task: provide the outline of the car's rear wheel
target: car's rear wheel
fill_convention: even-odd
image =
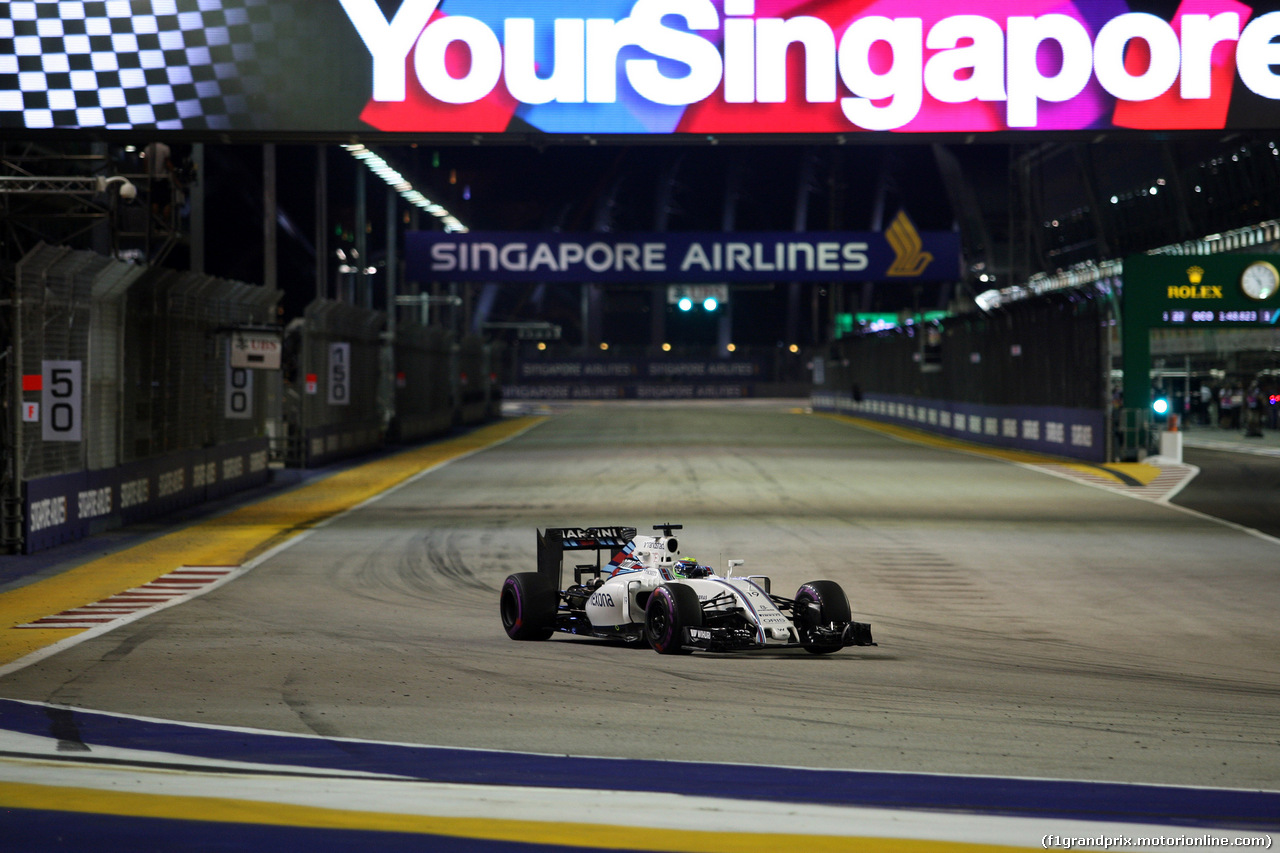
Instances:
[[[557,604],[557,593],[552,584],[535,571],[510,575],[505,581],[500,594],[500,612],[504,628],[509,637],[515,640],[545,640],[553,634]]]
[[[812,629],[819,626],[826,627],[836,624],[842,627],[851,621],[851,609],[846,595],[838,583],[826,580],[810,581],[801,586],[796,595],[795,620],[801,631],[804,648],[812,654],[829,654],[843,649],[843,642],[821,642]],[[816,614],[812,605],[816,605]]]
[[[646,606],[645,636],[650,646],[660,654],[688,654],[692,651],[683,647],[687,628],[702,626],[702,609],[697,594],[688,586],[681,584],[663,584],[652,593]]]

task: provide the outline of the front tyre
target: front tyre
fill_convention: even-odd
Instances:
[[[687,628],[702,626],[702,609],[697,594],[688,586],[681,584],[663,584],[652,593],[646,606],[645,637],[651,647],[660,654],[689,654],[693,650],[685,649],[683,645]]]
[[[851,609],[846,595],[838,583],[826,580],[810,581],[800,587],[795,598],[795,616],[805,650],[813,654],[828,654],[838,651],[844,647],[839,633],[851,619]],[[830,636],[823,638],[815,629],[833,627],[833,622],[836,627],[835,642]]]
[[[511,574],[505,581],[500,594],[500,612],[504,628],[509,637],[515,640],[546,640],[553,634],[558,598],[556,590],[546,579],[536,572]]]

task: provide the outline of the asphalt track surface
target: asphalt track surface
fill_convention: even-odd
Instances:
[[[506,442],[436,469],[264,556],[253,570],[185,604],[154,613],[0,677],[0,697],[172,721],[335,738],[572,756],[1150,784],[1280,791],[1280,594],[1275,541],[1169,505],[1117,494],[980,454],[912,442],[779,404],[593,406],[568,407]],[[536,527],[623,524],[645,529],[663,521],[681,523],[682,554],[719,567],[738,557],[783,595],[810,579],[831,578],[848,590],[856,619],[871,622],[879,645],[818,658],[800,652],[676,657],[565,636],[534,644],[507,639],[497,615],[497,590],[507,574],[534,569]]]
[[[1189,447],[1184,450],[1185,461],[1199,468],[1199,472],[1187,487],[1173,499],[1174,503],[1215,517],[1227,519],[1244,526],[1280,538],[1280,457],[1203,449]]]

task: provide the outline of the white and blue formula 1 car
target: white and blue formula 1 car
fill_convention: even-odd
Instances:
[[[830,580],[816,580],[801,585],[793,599],[772,595],[769,577],[733,575],[742,560],[729,560],[725,577],[694,560],[681,559],[675,532],[682,524],[655,524],[658,535],[638,536],[634,527],[550,528],[538,534],[538,571],[513,574],[506,578],[500,594],[500,613],[506,633],[514,640],[544,640],[558,632],[637,643],[645,641],[660,654],[802,648],[814,654],[828,654],[849,646],[874,645],[869,624],[852,621],[849,602],[841,586]],[[566,588],[560,586],[565,551],[595,551],[595,563],[573,566],[574,583]],[[613,553],[612,560],[602,565],[602,553]]]

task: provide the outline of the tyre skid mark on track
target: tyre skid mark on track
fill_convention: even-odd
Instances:
[[[374,503],[446,465],[500,445],[540,425],[546,419],[523,419],[486,426],[455,439],[420,447],[348,469],[301,488],[235,509],[231,513],[173,532],[141,546],[85,563],[60,575],[0,595],[0,619],[11,628],[28,625],[50,597],[66,610],[75,611],[84,605],[65,608],[83,588],[102,595],[103,578],[143,578],[142,571],[158,571],[193,554],[214,553],[243,562],[224,576],[194,591],[195,583],[170,579],[148,590],[157,581],[128,589],[176,595],[172,600],[104,622],[31,625],[38,630],[0,631],[0,678],[151,613],[203,594],[247,572],[350,513]],[[156,554],[174,554],[173,562],[156,558]],[[74,612],[73,617],[97,618]]]

